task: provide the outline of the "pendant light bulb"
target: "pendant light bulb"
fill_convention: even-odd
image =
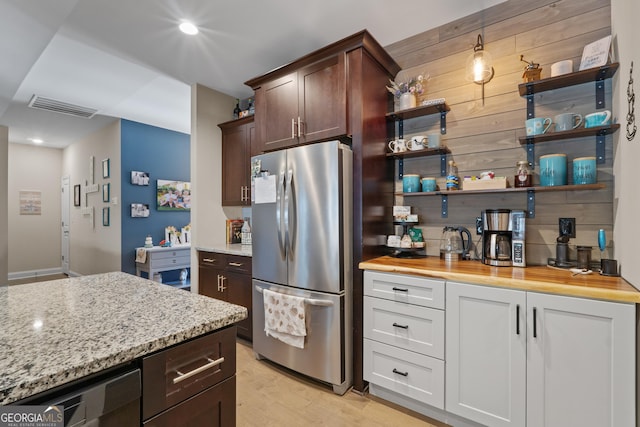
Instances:
[[[481,35],[478,35],[478,39],[477,43],[474,47],[474,52],[468,57],[465,69],[466,71],[466,78],[468,81],[472,81],[478,84],[482,84],[490,81],[493,76],[492,59],[491,54],[484,49],[483,41]]]

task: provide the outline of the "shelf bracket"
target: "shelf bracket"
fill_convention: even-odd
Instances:
[[[403,123],[403,119],[399,119],[398,122],[398,137],[399,139],[403,139],[404,138]]]
[[[441,217],[443,218],[447,218],[448,216],[448,195],[442,194],[441,197]]]
[[[440,114],[440,131],[442,135],[446,134],[446,119],[447,111],[441,111]]]
[[[605,147],[606,133],[602,132],[601,132],[596,135],[596,160],[598,164],[604,164],[605,162]]]
[[[600,70],[597,77],[595,84],[596,105],[596,109],[600,109],[605,108],[606,104],[605,103],[605,89],[604,89],[607,70],[606,68]]]
[[[447,161],[447,155],[444,153],[443,152],[440,156],[440,173],[442,177],[445,177],[446,175]]]
[[[403,165],[404,163],[403,158],[399,158],[398,161],[398,179],[400,180],[402,179],[404,174],[403,171]]]
[[[530,119],[535,117],[534,95],[532,87],[527,87],[528,92],[526,96],[527,102],[527,119]]]
[[[535,218],[535,190],[531,189],[527,191],[527,206],[528,218]]]
[[[533,143],[533,139],[527,139],[527,160],[532,168],[533,169],[535,165],[535,144]]]

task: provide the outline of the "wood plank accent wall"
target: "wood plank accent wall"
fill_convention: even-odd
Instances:
[[[517,140],[523,135],[526,116],[526,99],[518,94],[518,84],[522,83],[524,63],[520,62],[520,54],[542,66],[542,78],[549,77],[551,63],[571,58],[577,72],[584,46],[611,33],[610,0],[529,0],[510,0],[480,12],[387,46],[387,50],[403,69],[398,75],[397,81],[420,74],[430,74],[426,92],[420,100],[444,97],[451,110],[447,116],[447,132],[441,139],[452,153],[448,158],[457,162],[460,176],[477,175],[484,170],[494,170],[498,176],[506,176],[512,184],[516,161],[527,159],[525,147]],[[527,262],[531,265],[544,265],[549,257],[555,257],[555,241],[558,234],[558,217],[576,217],[576,238],[570,241],[570,259],[576,259],[576,245],[594,245],[592,259],[599,259],[601,254],[597,248],[597,230],[603,227],[611,240],[613,228],[613,138],[609,135],[606,139],[606,163],[598,165],[598,182],[607,185],[604,190],[550,192],[536,193],[536,218],[527,219],[526,242]],[[527,209],[527,193],[499,193],[492,194],[448,196],[449,218],[440,218],[441,198],[437,196],[396,197],[395,203],[410,205],[419,216],[427,244],[427,255],[438,255],[440,234],[444,225],[463,225],[471,230],[480,252],[480,236],[474,235],[475,219],[486,208]],[[595,111],[595,82],[542,93],[535,96],[536,117],[551,117],[564,112],[576,112],[583,115]],[[464,80],[464,68],[467,57],[472,53],[478,34],[482,34],[486,50],[492,54],[495,76],[485,87],[485,106],[481,105],[481,86]],[[535,146],[535,183],[539,182],[539,156],[552,153],[567,153],[568,175],[571,182],[571,161],[576,157],[595,156],[596,137],[581,138],[540,143]],[[404,172],[437,177],[440,188],[444,188],[444,178],[439,176],[440,160],[438,156],[404,159]],[[436,132],[439,128],[439,115],[404,120],[404,138]],[[607,109],[612,107],[612,82],[607,80],[605,87]],[[402,185],[396,173],[396,192],[402,192]],[[609,239],[605,257],[612,253],[612,243]],[[613,110],[614,120],[621,114]]]

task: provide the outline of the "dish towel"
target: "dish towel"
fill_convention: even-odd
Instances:
[[[263,288],[265,320],[265,332],[267,336],[271,336],[289,345],[299,348],[304,348],[304,340],[307,335],[305,321],[305,298],[283,294]]]
[[[135,262],[144,264],[145,262],[146,264],[147,253],[146,249],[142,248],[138,248],[136,251],[136,258]]]

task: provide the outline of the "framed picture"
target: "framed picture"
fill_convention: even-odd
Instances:
[[[41,215],[42,209],[41,191],[19,191],[19,211],[20,215]]]
[[[77,207],[81,205],[81,186],[79,183],[78,185],[74,185],[74,206]]]
[[[131,205],[131,217],[138,218],[144,218],[149,217],[150,212],[148,204],[134,203],[132,204]]]
[[[131,171],[131,184],[136,185],[144,186],[148,186],[149,184],[149,174],[148,172],[136,171]]]
[[[191,197],[190,182],[163,180],[157,180],[157,209],[160,211],[190,211],[190,203]]]
[[[102,220],[103,226],[109,226],[110,224],[110,208],[108,207],[103,207],[102,212]]]
[[[105,178],[109,178],[110,176],[110,159],[108,158],[103,160],[102,161],[102,177]]]
[[[104,183],[102,187],[102,198],[103,202],[109,202],[110,196],[110,183]]]

